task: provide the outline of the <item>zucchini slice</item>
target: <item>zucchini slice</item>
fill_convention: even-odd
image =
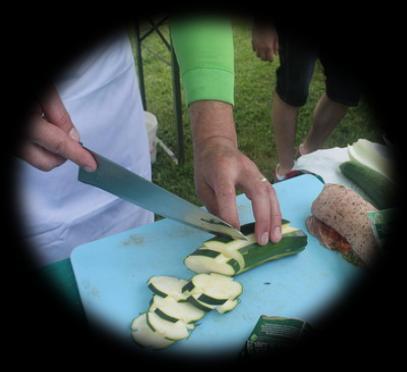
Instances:
[[[234,300],[229,300],[227,301],[222,305],[216,307],[216,311],[221,314],[224,314],[230,311],[231,311],[239,304],[240,300],[238,299],[232,299]]]
[[[211,273],[209,274],[197,274],[190,280],[194,287],[189,291],[193,294],[199,294],[198,300],[206,304],[215,305],[221,305],[228,300],[235,299],[242,293],[243,289],[242,285],[238,282],[233,280],[231,277],[222,275],[215,273]]]
[[[148,325],[146,321],[146,313],[143,313],[133,320],[131,327],[131,331],[133,339],[139,346],[143,347],[156,349],[160,349],[168,347],[174,343],[174,341],[167,339],[161,335],[153,331]]]
[[[204,302],[198,298],[202,295],[198,293],[195,294],[191,295],[188,299],[189,302],[195,306],[207,312],[214,310],[221,314],[224,314],[230,311],[231,311],[239,304],[240,300],[238,299],[228,300],[221,305],[216,305]]]
[[[194,328],[184,322],[180,320],[174,322],[164,319],[158,315],[154,312],[150,311],[146,313],[146,321],[147,325],[151,328],[151,330],[157,333],[163,337],[170,340],[175,341],[181,340],[187,338],[189,335],[189,330]]]
[[[190,303],[186,302],[178,302],[173,298],[168,296],[164,298],[157,295],[153,297],[153,300],[149,310],[151,312],[155,312],[159,316],[169,321],[175,322],[181,320],[186,323],[190,323],[195,322],[201,319],[205,315],[204,311],[194,306]]]
[[[182,300],[186,300],[187,296],[182,293],[182,287],[188,282],[187,280],[179,279],[175,277],[169,276],[152,276],[148,281],[148,286],[150,290],[158,296],[165,297],[169,296],[173,298],[178,301]]]
[[[216,306],[214,305],[207,304],[199,300],[198,297],[201,295],[199,294],[192,294],[192,295],[188,297],[188,303],[189,301],[192,305],[205,312],[208,312],[216,308]]]

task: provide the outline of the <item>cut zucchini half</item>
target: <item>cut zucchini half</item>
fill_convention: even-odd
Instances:
[[[263,263],[301,252],[305,247],[307,243],[307,235],[301,230],[289,225],[287,220],[283,220],[282,231],[282,239],[277,243],[269,242],[266,246],[261,246],[256,243],[254,232],[254,222],[243,226],[240,230],[246,233],[247,241],[241,240],[227,240],[223,237],[219,238],[213,238],[203,243],[202,247],[198,249],[185,259],[186,266],[191,270],[197,273],[217,273],[229,276],[233,276],[251,269]],[[208,251],[217,252],[212,254],[216,259],[201,259],[200,255],[208,255]],[[233,272],[225,263],[233,264],[234,268]],[[223,256],[223,264],[219,265],[220,260]],[[192,259],[190,257],[199,257]]]
[[[154,312],[150,311],[146,313],[146,321],[147,325],[151,328],[151,330],[170,340],[175,341],[181,340],[187,338],[189,335],[189,330],[194,329],[189,324],[189,326],[184,322],[180,320],[173,322],[164,319],[158,315]]]
[[[148,281],[148,286],[151,291],[157,295],[163,297],[171,296],[178,301],[182,300],[186,300],[187,296],[182,293],[182,287],[189,281],[170,276],[152,276]]]
[[[131,331],[133,339],[138,345],[142,347],[156,349],[160,349],[165,348],[171,346],[174,342],[155,332],[148,326],[146,319],[146,313],[143,313],[133,320],[131,327]]]
[[[168,296],[164,298],[156,295],[154,297],[151,305],[149,311],[154,312],[159,316],[166,320],[174,322],[181,320],[186,323],[190,323],[195,322],[201,319],[206,314],[203,310],[197,308],[190,303],[186,302],[178,302],[173,298]]]

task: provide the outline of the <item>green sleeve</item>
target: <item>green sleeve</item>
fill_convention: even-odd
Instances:
[[[217,100],[229,103],[234,105],[234,53],[232,27],[229,21],[218,19],[191,19],[174,21],[170,24],[171,38],[180,68],[181,77],[188,105],[195,101],[202,100]]]

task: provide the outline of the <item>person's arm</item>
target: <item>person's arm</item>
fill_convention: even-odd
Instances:
[[[208,21],[195,20],[174,22],[171,26],[171,34],[174,47],[180,67],[182,79],[190,114],[193,142],[195,183],[198,196],[211,212],[221,217],[236,227],[240,226],[236,203],[236,187],[240,188],[251,200],[256,221],[255,233],[257,241],[261,244],[266,244],[269,240],[278,241],[281,237],[281,217],[278,203],[274,190],[268,181],[264,181],[264,177],[253,162],[238,149],[237,139],[233,115],[234,93],[234,61],[233,38],[231,25],[224,21]]]

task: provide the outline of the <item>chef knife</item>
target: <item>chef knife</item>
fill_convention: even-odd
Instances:
[[[169,218],[216,235],[225,235],[235,239],[240,239],[247,240],[244,234],[226,222],[212,214],[151,182],[104,157],[88,149],[85,149],[93,155],[97,163],[97,169],[93,172],[88,172],[80,168],[78,178],[81,182],[92,185],[111,193],[123,199],[155,213],[163,217]]]

